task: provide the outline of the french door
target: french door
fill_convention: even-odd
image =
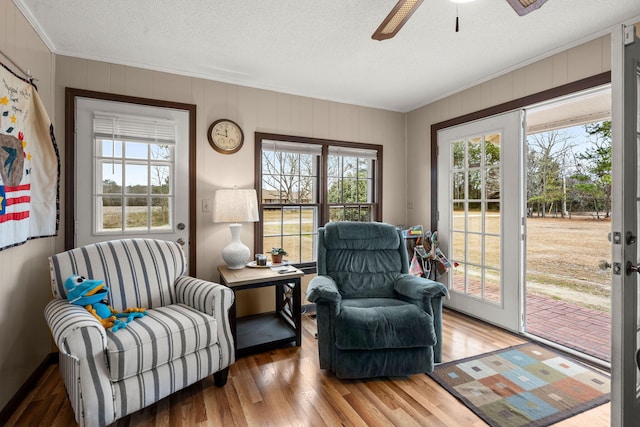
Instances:
[[[640,301],[638,265],[640,258],[638,235],[640,228],[640,188],[638,184],[640,163],[640,24],[624,26],[621,31],[614,31],[612,35],[613,142],[612,146],[613,180],[612,253],[612,397],[611,416],[612,426],[628,426],[637,425],[640,413]]]
[[[521,331],[520,316],[524,229],[523,179],[523,126],[524,114],[520,110],[438,131],[438,237],[440,246],[454,266],[447,274],[437,279],[447,285],[451,297],[443,303],[449,307],[513,331]]]

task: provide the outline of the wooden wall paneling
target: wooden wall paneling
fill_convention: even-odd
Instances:
[[[551,57],[532,64],[525,69],[525,93],[528,95],[539,92],[553,86],[553,61]]]
[[[126,67],[122,65],[116,64],[109,64],[109,83],[110,87],[108,92],[116,94],[126,94],[126,78],[125,74]]]
[[[312,100],[313,110],[313,120],[311,136],[315,138],[326,139],[331,139],[330,135],[329,106],[329,102],[324,100],[314,99]]]
[[[270,132],[277,132],[277,124],[278,120],[277,115],[277,95],[273,92],[262,90],[258,90],[258,99],[257,112],[258,116],[257,129],[255,130]]]
[[[573,48],[568,51],[567,77],[569,81],[574,81],[586,78],[600,73],[607,70],[602,68],[605,63],[602,56],[603,52],[602,46],[605,42],[610,45],[610,37],[606,36],[594,40]]]
[[[87,88],[97,91],[107,92],[110,90],[111,82],[111,68],[108,63],[96,61],[89,61],[87,64]]]
[[[193,101],[193,83],[194,79],[190,77],[169,73],[167,73],[166,86],[167,89],[166,94],[166,99],[177,102],[192,103]]]
[[[167,99],[167,74],[159,71],[154,71],[152,78],[152,88],[153,86],[152,94],[152,98],[157,99]]]
[[[280,133],[287,134],[291,134],[293,119],[293,114],[292,99],[294,96],[278,93],[275,98],[276,127]]]

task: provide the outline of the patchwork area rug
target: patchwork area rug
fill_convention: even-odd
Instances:
[[[610,401],[610,378],[579,362],[536,344],[527,343],[496,351],[439,365],[429,375],[492,427],[539,427],[546,426]]]

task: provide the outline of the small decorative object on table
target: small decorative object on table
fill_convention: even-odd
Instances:
[[[271,251],[272,262],[273,264],[277,264],[282,263],[282,257],[287,255],[287,252],[282,248],[277,248],[273,247]]]
[[[256,265],[259,266],[267,266],[267,259],[265,255],[261,254],[256,254]]]

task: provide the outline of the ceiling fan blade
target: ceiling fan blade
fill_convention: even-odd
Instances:
[[[415,11],[423,2],[423,0],[399,0],[398,2],[387,16],[376,30],[371,37],[376,40],[380,41],[394,37]]]
[[[512,7],[518,15],[522,16],[527,14],[541,7],[547,0],[506,0]]]

